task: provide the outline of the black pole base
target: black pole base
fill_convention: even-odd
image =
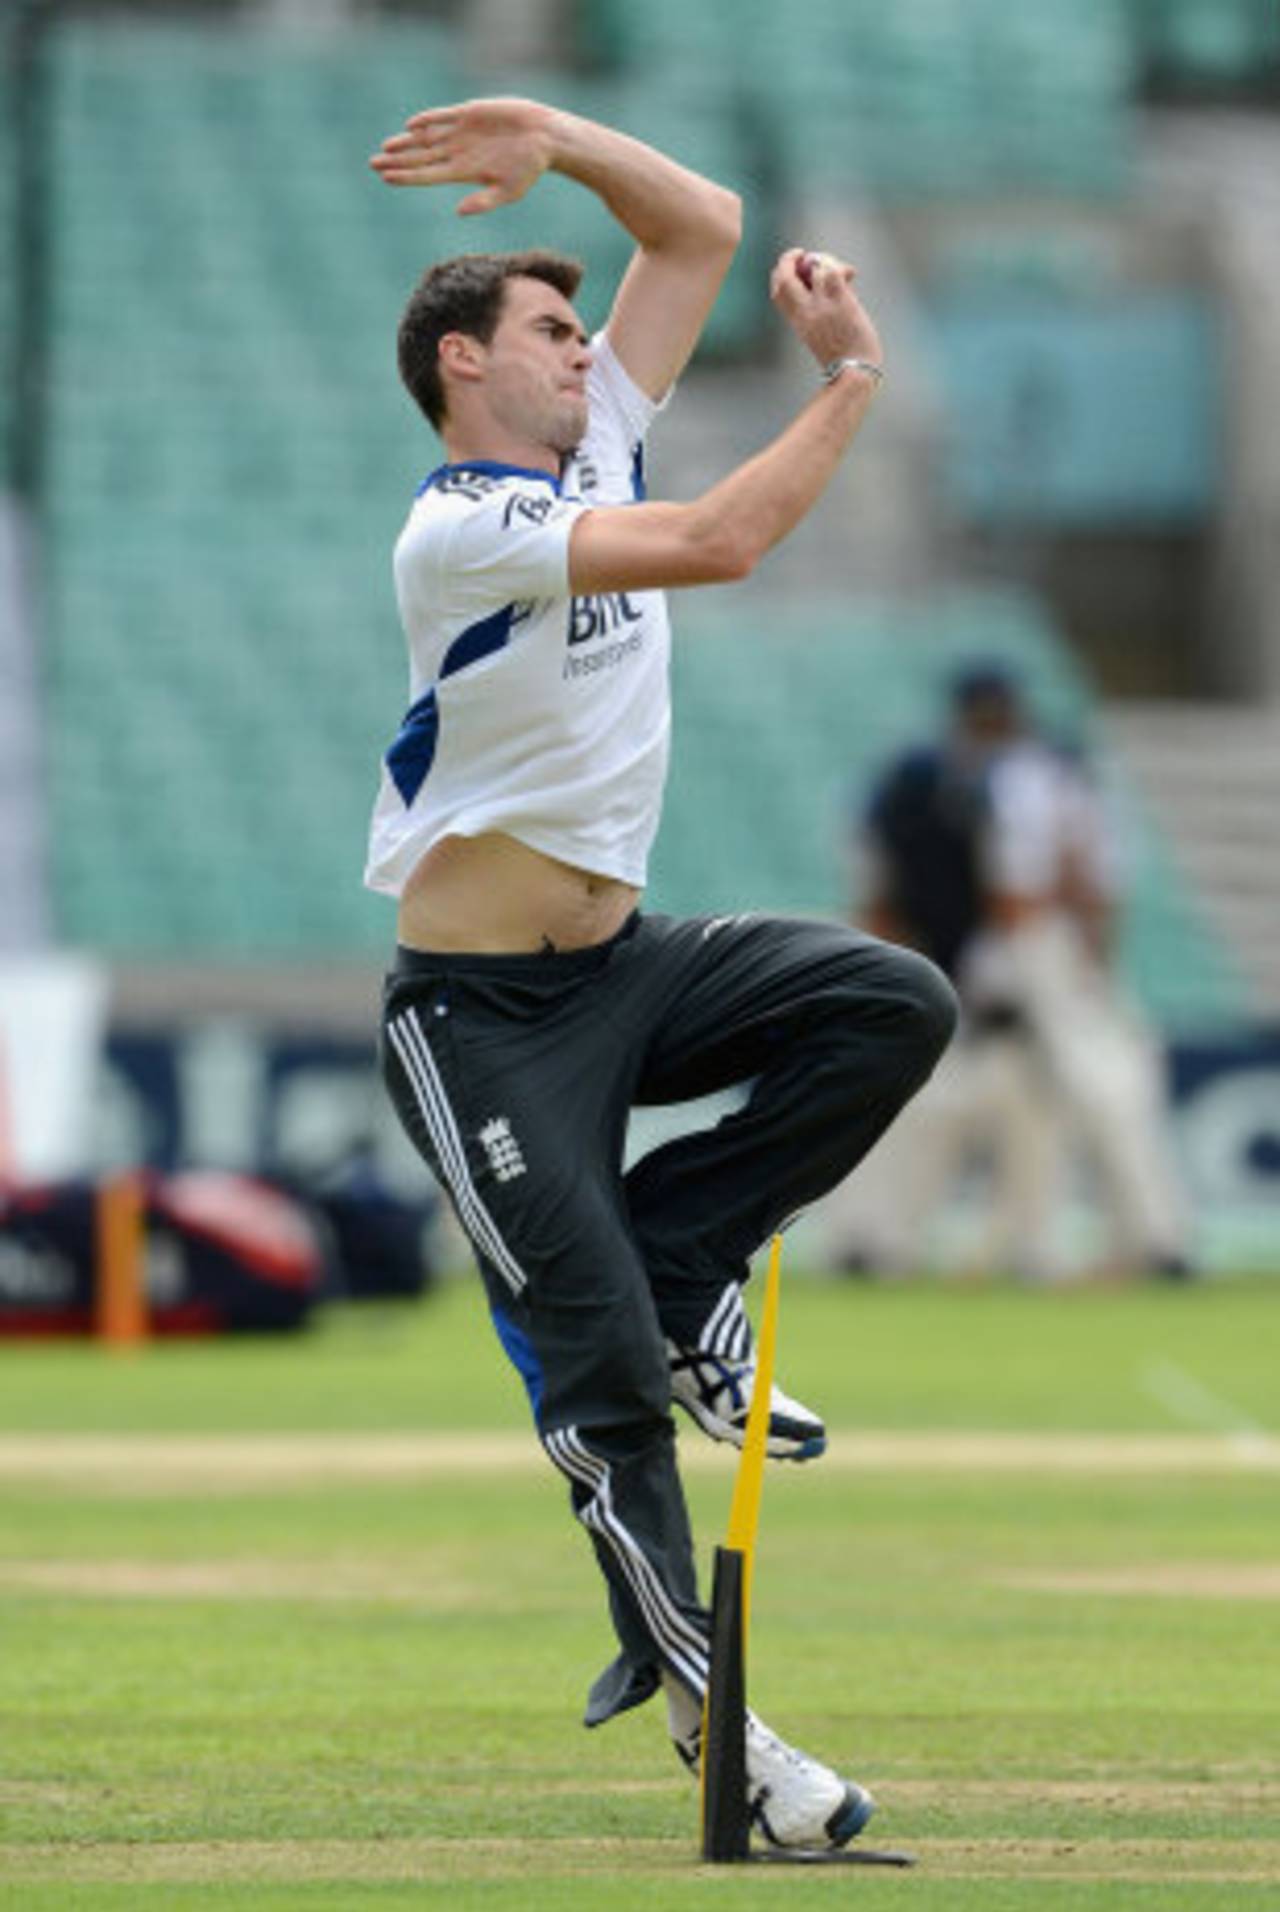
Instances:
[[[710,1668],[702,1762],[703,1776],[702,1858],[711,1863],[738,1863],[750,1857],[750,1835],[746,1788],[745,1745],[746,1715],[743,1614],[744,1555],[738,1550],[717,1546],[714,1558]]]
[[[752,1848],[746,1856],[748,1862],[772,1864],[829,1865],[850,1865],[868,1867],[910,1868],[917,1864],[915,1857],[907,1852],[860,1847],[851,1847],[831,1850],[813,1850],[778,1848]]]

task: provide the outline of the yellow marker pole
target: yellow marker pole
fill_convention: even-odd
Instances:
[[[782,1240],[779,1234],[772,1239],[756,1347],[756,1373],[742,1453],[735,1481],[725,1545],[743,1555],[742,1625],[744,1652],[749,1632],[752,1578],[765,1466],[776,1346]]]
[[[117,1349],[136,1347],[148,1339],[149,1327],[145,1281],[145,1225],[143,1180],[137,1173],[123,1173],[107,1178],[99,1188],[97,1199],[95,1291],[95,1329],[101,1341]]]

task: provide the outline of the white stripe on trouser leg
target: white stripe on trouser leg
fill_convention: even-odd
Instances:
[[[459,1203],[469,1200],[470,1188],[466,1172],[465,1148],[448,1115],[447,1102],[437,1092],[422,1057],[430,1054],[425,1037],[409,1013],[388,1025],[388,1034],[407,1076],[450,1186],[458,1195]]]
[[[460,1182],[464,1194],[470,1196],[471,1190],[464,1145],[453,1118],[425,1035],[411,1011],[389,1026],[389,1033],[417,1095],[419,1103],[452,1184]]]
[[[462,1139],[455,1124],[438,1072],[423,1034],[410,1012],[388,1026],[388,1034],[404,1068],[422,1116],[441,1161],[441,1167],[457,1203],[459,1213],[475,1245],[491,1259],[510,1288],[517,1293],[525,1287],[527,1278],[507,1249],[471,1180]]]
[[[514,1294],[522,1292],[528,1279],[508,1249],[472,1181],[466,1159],[465,1148],[451,1110],[433,1057],[413,1011],[388,1024],[388,1036],[405,1072],[422,1118],[440,1159],[441,1167],[458,1206],[459,1214],[475,1246],[489,1258]]]
[[[560,1430],[547,1438],[552,1457],[570,1477],[592,1489],[594,1499],[578,1513],[584,1525],[608,1543],[628,1582],[656,1642],[683,1679],[695,1692],[702,1693],[708,1676],[705,1640],[674,1604],[649,1560],[617,1515],[612,1503],[608,1467],[578,1442],[576,1450],[571,1444],[576,1430]]]
[[[646,1554],[618,1516],[612,1500],[609,1464],[588,1450],[574,1427],[550,1431],[544,1441],[553,1460],[567,1476],[592,1490],[593,1499],[578,1512],[582,1523],[608,1543],[637,1601],[656,1643],[689,1688],[700,1696],[708,1680],[707,1641],[677,1607]]]

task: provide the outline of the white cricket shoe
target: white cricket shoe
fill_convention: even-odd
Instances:
[[[692,1348],[667,1341],[673,1401],[690,1414],[711,1438],[742,1448],[756,1375],[756,1362],[750,1324],[743,1307],[740,1284],[730,1281]],[[802,1461],[820,1456],[826,1449],[826,1432],[822,1419],[774,1385],[771,1390],[766,1453],[772,1458]]]
[[[748,1817],[769,1842],[780,1847],[819,1851],[839,1849],[864,1828],[876,1808],[870,1793],[778,1738],[756,1715],[748,1710],[745,1751]],[[701,1712],[696,1701],[664,1671],[663,1682],[667,1697],[669,1729],[675,1751],[688,1770],[696,1777],[701,1765]]]
[[[829,1851],[843,1846],[864,1828],[876,1808],[872,1796],[862,1787],[781,1740],[752,1713],[748,1712],[746,1742],[749,1811],[752,1820],[769,1842],[779,1847]]]
[[[673,1399],[714,1439],[743,1447],[756,1367],[753,1351],[743,1361],[668,1344]],[[771,1390],[766,1452],[770,1458],[803,1461],[820,1456],[826,1449],[826,1427],[817,1415],[787,1395],[776,1383]]]

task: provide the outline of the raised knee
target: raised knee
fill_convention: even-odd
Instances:
[[[892,1078],[925,1080],[954,1035],[959,1013],[956,995],[946,976],[933,962],[916,952],[887,942],[877,947],[873,973],[855,972],[850,976],[848,1034],[857,1047],[862,1068],[874,1057]]]
[[[956,1030],[959,1008],[955,991],[945,974],[933,963],[918,953],[904,949],[896,951],[898,966],[895,982],[909,1036],[926,1066],[932,1068],[949,1044]]]

